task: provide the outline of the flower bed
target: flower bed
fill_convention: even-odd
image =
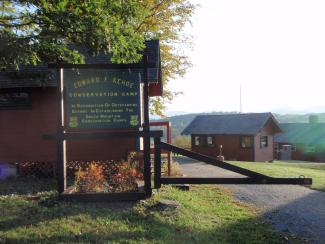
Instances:
[[[76,192],[82,193],[91,192],[122,192],[139,191],[139,185],[143,185],[143,161],[141,155],[136,152],[129,152],[126,161],[113,161],[109,160],[91,161],[69,161],[66,166],[68,187],[67,192],[71,193]],[[44,178],[51,178],[56,177],[57,169],[56,162],[41,162],[25,161],[27,162],[17,163],[17,171],[19,176],[34,176]]]
[[[138,185],[139,181],[143,181],[143,175],[141,169],[138,164],[134,163],[126,162],[118,162],[110,161],[109,163],[105,162],[105,168],[100,161],[95,162],[90,162],[88,167],[79,167],[75,174],[73,187],[68,191],[71,193],[76,192],[80,193],[95,192],[125,192],[138,191]]]

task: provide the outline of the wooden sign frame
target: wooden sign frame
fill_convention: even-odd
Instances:
[[[148,56],[143,56],[143,63],[127,64],[55,64],[49,65],[49,68],[56,69],[57,85],[57,131],[55,135],[48,135],[44,137],[47,139],[55,139],[57,142],[57,158],[58,180],[58,191],[61,197],[62,198],[68,200],[91,201],[124,200],[132,200],[143,199],[151,196],[152,192],[151,183],[151,172],[150,149],[150,137],[162,137],[162,131],[150,131],[149,118],[149,93],[148,70],[150,68],[158,68],[153,64],[148,64]],[[142,131],[110,132],[88,132],[67,132],[65,125],[65,112],[64,108],[65,100],[65,95],[63,71],[64,68],[93,69],[114,69],[118,70],[133,69],[143,69],[143,79],[140,80],[143,84],[143,115]],[[67,185],[66,164],[67,166],[66,147],[66,141],[69,140],[95,139],[112,138],[120,138],[130,137],[143,138],[144,172],[144,192],[116,193],[76,193],[70,194],[66,193]]]

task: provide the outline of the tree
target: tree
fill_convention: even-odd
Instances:
[[[190,136],[186,136],[178,135],[174,138],[173,139],[173,144],[179,147],[187,149],[191,148],[191,138]]]
[[[21,64],[53,63],[53,61],[61,61],[73,63],[83,63],[83,55],[70,48],[71,44],[82,44],[92,53],[106,52],[112,54],[112,61],[118,63],[137,62],[141,57],[138,52],[144,48],[144,40],[160,38],[161,42],[162,65],[163,71],[163,81],[164,87],[172,79],[179,75],[183,75],[190,64],[186,56],[182,53],[177,51],[180,44],[189,43],[187,39],[182,35],[182,31],[196,7],[187,0],[95,0],[2,0],[0,7],[0,67],[4,68],[13,65],[17,67]],[[175,94],[165,88],[163,97],[151,99],[151,112],[161,115],[167,101],[171,101]]]

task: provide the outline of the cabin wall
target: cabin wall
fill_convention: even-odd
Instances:
[[[296,143],[296,144],[287,142],[289,143],[278,143],[278,152],[274,152],[276,153],[276,158],[280,160],[281,158],[281,150],[283,145],[290,145],[294,144],[295,148],[291,153],[291,159],[294,160],[302,161],[321,162],[325,162],[325,145],[319,145],[321,144],[316,145],[316,149],[315,152],[306,153],[306,144],[300,143]]]
[[[255,146],[255,160],[256,162],[260,162],[273,161],[274,159],[273,140],[273,135],[268,134],[264,133],[259,133],[255,136],[254,140]],[[263,136],[268,136],[268,146],[264,148],[261,148],[260,141],[260,137]]]
[[[0,162],[8,163],[30,161],[56,161],[56,142],[42,139],[43,134],[54,133],[56,130],[56,88],[36,88],[32,90],[32,109],[14,109],[8,110],[4,109],[0,110]],[[126,157],[126,153],[137,148],[137,142],[135,138],[129,138],[125,139],[97,140],[68,141],[67,146],[67,160],[118,160]]]
[[[274,123],[272,123],[270,119],[262,129],[255,137],[254,141],[255,145],[255,160],[256,162],[260,162],[273,161],[274,159],[273,141],[274,135],[273,137],[274,129]],[[268,143],[267,147],[262,148],[260,142],[261,135],[262,136],[267,136],[268,138]]]
[[[32,89],[32,105],[30,109],[20,109],[18,108],[9,110],[5,109],[0,110],[0,162],[12,162],[35,161],[54,161],[56,157],[56,153],[55,149],[56,143],[53,141],[42,140],[42,135],[50,132],[55,132],[56,124],[56,114],[55,93],[55,89]]]
[[[297,143],[299,144],[295,144],[296,147],[294,151],[292,151],[291,157],[292,155],[292,160],[312,161],[316,161],[315,154],[316,153],[305,153],[306,147],[306,145],[301,143]],[[288,145],[288,143],[284,143],[286,144],[281,144],[284,145]]]
[[[241,148],[240,143],[240,135],[213,135],[214,139],[214,145],[213,147],[195,146],[194,143],[194,136],[198,136],[196,135],[191,135],[192,139],[192,151],[207,155],[213,157],[215,157],[219,155],[220,145],[224,146],[222,147],[222,153],[226,160],[250,161],[254,161],[254,148]]]

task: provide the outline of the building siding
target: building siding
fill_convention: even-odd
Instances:
[[[269,134],[265,133],[259,133],[254,137],[255,145],[255,161],[257,162],[261,162],[270,161],[274,160],[273,140],[273,136]],[[260,143],[260,137],[263,136],[268,136],[268,146],[264,148],[261,148]]]
[[[325,162],[325,145],[321,145],[321,144],[316,145],[316,149],[315,152],[309,153],[306,152],[306,144],[300,143],[295,143],[297,144],[291,143],[277,143],[278,145],[278,152],[274,152],[276,153],[276,157],[277,159],[281,159],[281,150],[283,145],[293,144],[295,146],[295,150],[291,152],[291,159],[294,160],[308,161],[317,162]]]
[[[255,160],[256,162],[260,162],[273,161],[274,159],[273,141],[274,137],[274,133],[275,129],[274,124],[272,120],[268,120],[265,125],[261,130],[255,137],[254,142],[255,140]],[[260,143],[260,137],[263,136],[268,136],[268,146],[264,148],[261,148]]]
[[[201,146],[195,146],[194,143],[194,136],[196,136],[197,135],[192,135],[192,151],[207,155],[213,157],[215,157],[219,155],[219,149],[221,144],[223,146],[222,151],[222,153],[226,160],[254,161],[254,152],[253,154],[254,149],[252,148],[245,148],[245,149],[240,147],[240,135],[213,135],[214,141],[214,145],[213,147]]]
[[[56,132],[56,88],[36,88],[32,90],[32,109],[22,109],[0,110],[0,162],[5,162],[10,163],[14,162],[35,161],[56,161],[56,145],[55,141],[43,140],[42,135]],[[118,160],[126,157],[127,152],[137,149],[137,144],[135,138],[126,138],[128,139],[99,140],[67,141],[67,160]]]

